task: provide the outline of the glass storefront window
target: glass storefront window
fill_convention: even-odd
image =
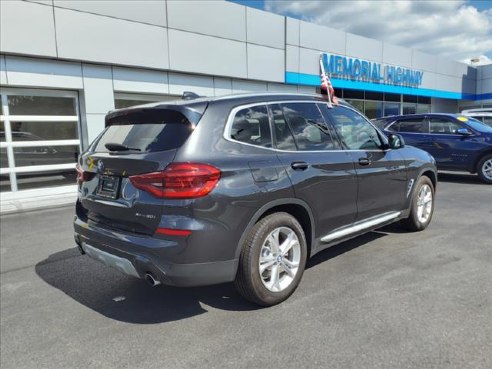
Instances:
[[[34,173],[17,173],[17,185],[19,190],[39,188],[52,187],[64,185],[76,185],[76,171],[73,169],[64,169],[60,170],[56,170]]]
[[[31,96],[12,95],[8,97],[9,115],[44,115],[75,116],[77,112],[74,98],[68,97]]]
[[[364,101],[362,100],[355,100],[347,99],[346,101],[359,111],[362,113],[363,111],[364,113]]]
[[[372,101],[365,101],[365,110],[364,112],[366,116],[370,119],[379,118],[383,116],[383,107],[383,103],[382,102]]]
[[[16,167],[27,166],[44,165],[61,164],[76,163],[78,157],[79,151],[78,145],[68,146],[44,146],[22,147],[15,147],[13,148]]]
[[[150,95],[128,94],[116,94],[115,99],[115,108],[118,109],[155,102],[166,101],[170,101],[180,99],[180,96],[174,95]]]
[[[346,99],[359,99],[363,100],[364,98],[364,91],[347,89],[344,89],[343,92],[343,98]]]
[[[365,99],[368,100],[373,100],[382,101],[383,99],[383,93],[370,91],[366,91],[365,94]]]
[[[401,100],[401,95],[398,94],[384,93],[384,100],[387,101],[396,102],[400,102]]]
[[[416,114],[417,110],[417,104],[411,103],[403,103],[403,115],[412,114]]]
[[[6,141],[5,130],[5,125],[6,123],[2,121],[0,121],[0,142],[4,142]]]
[[[3,168],[8,168],[8,162],[7,149],[5,148],[0,148],[0,167]]]
[[[397,115],[401,114],[400,113],[400,104],[398,103],[393,103],[385,102],[384,105],[384,116]]]
[[[57,140],[78,139],[78,129],[76,121],[66,122],[49,122],[51,121],[35,122],[31,121],[25,122],[11,121],[12,141],[29,141],[52,140]]]
[[[416,103],[418,102],[418,97],[413,95],[403,95],[403,102]]]
[[[430,105],[426,104],[417,104],[416,114],[421,114],[430,113]]]
[[[2,118],[0,122],[0,162],[0,191],[5,192],[70,184],[75,184],[75,166],[79,151],[79,124],[76,92],[45,90],[24,90],[5,87],[2,91]],[[8,153],[13,153],[13,162],[9,166]],[[11,137],[5,134],[10,126]]]
[[[5,175],[0,175],[0,192],[7,192],[11,191],[11,187],[9,175],[7,174]]]

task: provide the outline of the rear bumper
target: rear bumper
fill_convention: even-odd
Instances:
[[[169,261],[179,254],[183,247],[179,240],[166,240],[150,237],[116,232],[105,228],[92,226],[79,218],[75,217],[74,227],[75,233],[75,240],[81,251],[92,258],[102,262],[107,265],[115,268],[126,274],[145,279],[145,273],[150,273],[163,284],[184,287],[210,285],[233,281],[237,272],[238,260],[214,261],[198,263],[186,263],[186,259],[178,263]]]

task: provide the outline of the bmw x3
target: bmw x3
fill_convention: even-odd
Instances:
[[[112,111],[106,117],[106,128],[80,157],[78,164],[78,197],[74,222],[75,238],[81,252],[127,274],[147,280],[151,285],[198,286],[233,282],[242,296],[259,305],[268,306],[282,302],[294,292],[302,276],[308,259],[325,248],[397,221],[412,232],[427,228],[432,218],[437,180],[435,161],[429,153],[405,144],[401,136],[393,133],[386,135],[361,114],[343,101],[332,107],[320,96],[297,94],[250,94],[149,104]]]

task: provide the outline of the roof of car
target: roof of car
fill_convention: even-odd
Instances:
[[[156,102],[128,107],[110,111],[106,117],[107,120],[133,112],[150,109],[164,109],[171,108],[185,113],[186,110],[192,110],[200,114],[202,114],[208,104],[212,102],[220,102],[225,101],[233,103],[246,104],[261,102],[286,101],[298,100],[315,101],[325,102],[326,100],[322,95],[318,94],[289,93],[280,93],[265,92],[261,93],[248,93],[236,94],[213,97],[201,97],[189,99],[181,99],[166,101]],[[339,99],[340,105],[352,107],[345,100]]]
[[[297,99],[304,100],[316,100],[325,101],[321,94],[288,93],[261,92],[263,93],[243,93],[209,97],[201,97],[190,99],[184,99],[180,98],[173,100],[149,103],[130,107],[123,109],[142,108],[158,108],[164,105],[167,106],[171,105],[182,106],[190,106],[217,101],[230,101],[236,100],[240,101],[245,100],[262,100],[266,101],[277,100],[293,100]]]

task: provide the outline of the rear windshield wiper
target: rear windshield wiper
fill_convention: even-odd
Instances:
[[[106,143],[105,146],[108,150],[113,151],[141,151],[141,149],[137,148],[133,148],[126,145],[115,143]]]

